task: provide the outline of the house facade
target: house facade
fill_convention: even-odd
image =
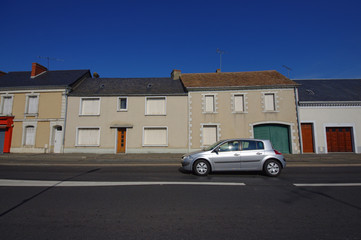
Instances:
[[[293,80],[300,85],[298,90],[299,100],[299,112],[301,128],[302,147],[303,153],[320,153],[343,152],[348,152],[361,153],[361,79],[323,79],[321,80]]]
[[[89,70],[48,71],[48,69],[36,63],[32,63],[32,72],[10,72],[0,77],[0,119],[9,122],[5,127],[5,152],[44,153],[54,152],[58,153],[62,152],[63,146],[63,138],[65,122],[67,94],[70,89],[85,78],[90,76]]]
[[[176,70],[172,77],[181,79],[188,92],[188,151],[198,150],[222,139],[233,138],[255,138],[270,139],[276,149],[284,153],[298,153],[300,152],[296,103],[295,98],[295,92],[297,84],[276,71],[243,72],[225,73],[218,71],[215,73],[182,74],[179,70]]]
[[[79,85],[69,96],[66,132],[65,152],[110,153],[183,153],[187,151],[187,115],[187,94],[180,80],[174,80],[170,78],[88,78]]]

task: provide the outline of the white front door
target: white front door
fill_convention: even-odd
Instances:
[[[60,153],[61,151],[62,141],[63,135],[62,128],[63,127],[59,126],[55,128],[54,145],[54,153]]]

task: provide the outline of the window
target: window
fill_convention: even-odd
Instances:
[[[143,134],[143,146],[167,146],[168,144],[168,138],[167,127],[144,127]]]
[[[203,98],[203,112],[206,113],[214,113],[216,112],[215,95],[204,95]]]
[[[2,96],[1,107],[1,111],[2,115],[11,115],[12,113],[12,109],[13,97],[11,96]]]
[[[100,128],[78,128],[77,131],[77,145],[80,146],[99,146],[100,142]]]
[[[35,144],[35,127],[33,126],[26,126],[25,129],[25,140],[24,145],[27,146],[34,146]]]
[[[150,98],[146,98],[146,115],[166,115],[166,98],[164,97],[154,97]]]
[[[218,126],[212,125],[204,125],[202,129],[202,145],[204,146],[208,146],[214,143],[218,140],[217,127]]]
[[[100,98],[81,98],[80,115],[99,115],[100,113]]]
[[[127,104],[128,106],[127,102],[127,98],[125,97],[119,97],[118,100],[118,111],[127,111]]]
[[[38,112],[38,107],[39,95],[27,95],[26,104],[26,108],[25,113],[28,114],[37,114]]]
[[[219,151],[222,152],[233,151],[237,151],[241,150],[239,148],[240,144],[239,141],[231,141],[227,142],[223,144],[219,147]]]
[[[234,112],[244,112],[244,95],[234,95]]]
[[[271,93],[268,93],[264,95],[264,103],[265,111],[273,111],[277,110],[275,108],[275,94]]]
[[[264,149],[264,145],[263,142],[259,141],[242,141],[241,146],[242,146],[242,150],[257,150]]]

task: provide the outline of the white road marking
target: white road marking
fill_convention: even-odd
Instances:
[[[0,186],[5,186],[14,187],[18,186],[21,187],[81,187],[104,186],[133,186],[156,185],[197,185],[220,186],[244,186],[244,183],[224,182],[158,182],[154,181],[146,182],[145,181],[141,182],[130,181],[120,182],[106,182],[84,181],[53,181],[31,180],[18,180],[4,179],[0,179]]]
[[[295,183],[294,186],[301,187],[348,187],[357,186],[361,186],[361,183],[301,183]]]

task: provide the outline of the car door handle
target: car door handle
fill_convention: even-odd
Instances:
[[[240,154],[236,153],[235,152],[234,156],[240,156]]]
[[[262,153],[260,152],[255,153],[258,155],[262,155]]]

